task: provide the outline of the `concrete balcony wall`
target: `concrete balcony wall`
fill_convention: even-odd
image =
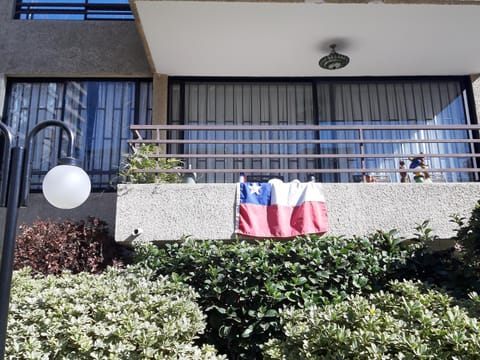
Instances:
[[[450,216],[455,213],[468,218],[472,209],[480,198],[480,183],[439,183],[427,184],[373,183],[339,184],[325,183],[323,187],[329,216],[330,228],[329,234],[351,236],[368,234],[378,229],[386,231],[393,229],[399,230],[401,236],[412,237],[415,232],[415,225],[429,219],[434,235],[442,239],[451,238],[455,233],[455,225],[450,220]],[[140,185],[119,185],[117,197],[115,238],[119,242],[129,242],[135,239],[150,241],[178,240],[185,236],[191,236],[196,239],[235,239],[234,228],[235,220],[236,184],[144,184]],[[139,236],[134,236],[133,231],[141,229]]]

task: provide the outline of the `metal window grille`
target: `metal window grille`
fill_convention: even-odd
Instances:
[[[5,123],[12,128],[20,145],[24,140],[23,135],[39,122],[52,119],[64,121],[70,125],[76,133],[76,156],[83,161],[83,167],[91,177],[93,190],[114,190],[113,185],[118,181],[118,172],[122,159],[122,155],[128,153],[127,141],[130,136],[130,126],[134,124],[151,124],[151,81],[81,81],[60,81],[32,82],[20,80],[9,82]],[[51,129],[40,133],[35,142],[31,188],[33,190],[39,190],[43,176],[55,163],[65,150],[65,140],[59,137],[58,133]]]
[[[80,1],[73,0],[60,2],[54,1],[37,2],[32,0],[17,0],[15,8],[15,13],[14,18],[24,20],[133,20],[134,18],[128,1],[105,2],[89,1],[88,0]]]

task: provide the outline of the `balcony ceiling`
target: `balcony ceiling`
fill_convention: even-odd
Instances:
[[[337,76],[432,75],[463,75],[480,73],[480,5],[434,5],[369,3],[365,4],[224,2],[133,0],[132,6],[154,72],[169,75],[218,76]],[[323,70],[318,65],[319,58],[329,53],[329,43],[337,43],[337,52],[350,56],[350,65],[340,70]]]

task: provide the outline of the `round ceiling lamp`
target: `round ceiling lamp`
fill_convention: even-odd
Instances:
[[[319,60],[319,66],[324,69],[330,70],[334,70],[342,68],[346,66],[349,62],[349,57],[345,55],[337,53],[335,50],[336,44],[331,44],[333,45],[330,45],[331,50],[330,54],[323,57]]]

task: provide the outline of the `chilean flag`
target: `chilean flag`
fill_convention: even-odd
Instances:
[[[285,183],[280,180],[272,180],[268,183],[238,183],[237,194],[237,233],[251,237],[268,238],[289,238],[306,234],[323,234],[328,231],[328,220],[326,206],[321,184],[312,182],[304,183],[297,181]]]

